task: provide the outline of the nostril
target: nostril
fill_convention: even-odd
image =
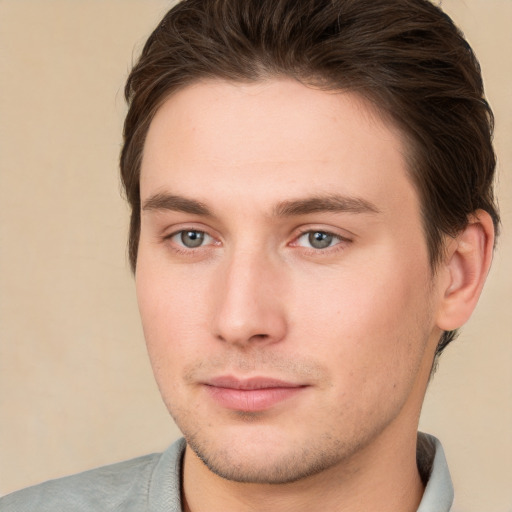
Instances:
[[[230,342],[230,343],[243,345],[253,343],[261,342],[270,340],[271,336],[268,334],[257,334],[247,337],[240,337],[240,338],[233,336],[225,336],[221,334],[218,334],[217,337],[218,340],[224,342]]]

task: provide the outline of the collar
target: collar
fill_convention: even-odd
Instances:
[[[422,476],[426,481],[425,491],[417,512],[449,512],[452,506],[454,495],[453,487],[444,451],[439,440],[433,436],[418,432],[417,455],[418,468]]]

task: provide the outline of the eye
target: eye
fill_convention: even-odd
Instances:
[[[320,231],[308,231],[299,236],[297,240],[297,245],[304,247],[308,247],[319,250],[328,248],[337,244],[342,240],[341,237],[328,232]]]
[[[181,230],[170,237],[171,240],[178,245],[191,249],[197,248],[209,243],[213,240],[211,236],[202,231],[196,230]]]

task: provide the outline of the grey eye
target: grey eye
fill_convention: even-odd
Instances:
[[[191,230],[184,230],[179,233],[179,242],[184,246],[188,248],[195,248],[199,247],[204,244],[205,238],[205,233],[201,231]]]
[[[312,231],[307,234],[308,236],[308,242],[310,246],[316,249],[323,249],[331,246],[334,239],[334,235],[325,232],[317,231]]]

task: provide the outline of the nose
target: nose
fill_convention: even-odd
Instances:
[[[214,295],[214,332],[216,339],[244,348],[256,345],[272,344],[283,340],[286,335],[287,325],[283,292],[283,276],[277,264],[272,262],[270,258],[258,252],[241,254],[234,254],[229,260],[224,262],[224,267],[217,277],[217,291]]]

